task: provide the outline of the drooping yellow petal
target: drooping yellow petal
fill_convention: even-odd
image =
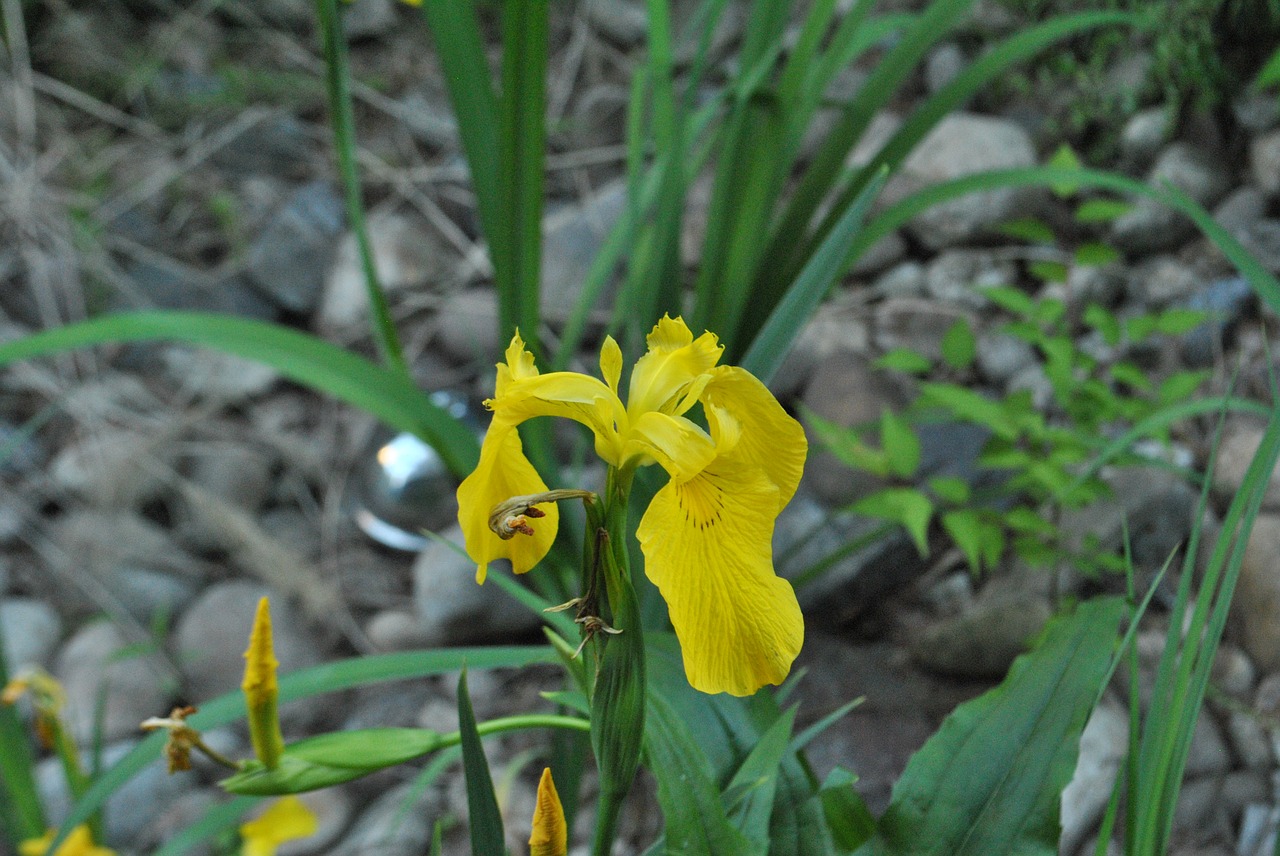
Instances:
[[[656,495],[642,519],[637,533],[646,560],[645,570],[668,604],[671,620],[680,642],[687,677],[692,687],[707,693],[727,692],[739,696],[751,694],[766,684],[779,684],[786,676],[803,643],[803,618],[791,584],[775,575],[770,547],[780,492],[762,470],[731,454],[717,459],[700,474],[685,482],[671,481]]]
[[[599,379],[575,372],[554,372],[511,381],[501,385],[502,392],[484,403],[496,416],[509,424],[517,424],[536,416],[551,416],[571,419],[588,427],[596,436],[596,452],[608,463],[618,466],[620,450],[619,426],[626,421],[626,413],[616,394]]]
[[[316,816],[298,797],[290,795],[276,801],[260,816],[241,825],[239,829],[243,841],[242,856],[274,856],[279,845],[294,840],[303,839],[315,834],[318,824]]]
[[[115,851],[108,848],[95,846],[89,826],[85,825],[76,826],[55,852],[48,850],[58,832],[52,828],[39,838],[23,841],[18,846],[19,856],[115,856]]]
[[[638,455],[650,458],[660,464],[675,481],[683,481],[694,476],[704,469],[716,455],[716,446],[706,431],[687,419],[653,411],[641,415],[632,425],[623,449],[624,460]]]
[[[778,512],[786,505],[794,494],[802,474],[807,450],[807,443],[803,427],[785,411],[762,382],[745,370],[734,366],[721,366],[709,371],[710,378],[701,395],[711,434],[721,455],[729,453],[749,465],[762,469],[769,480],[779,488]]]
[[[716,365],[723,351],[715,334],[705,332],[695,340],[683,319],[665,316],[653,329],[647,339],[649,351],[638,360],[633,370],[628,395],[627,412],[633,420],[643,413],[650,411],[673,412],[683,392],[695,379]]]
[[[489,527],[489,515],[494,506],[513,497],[545,492],[548,488],[524,454],[518,433],[513,425],[496,417],[482,444],[480,461],[475,471],[462,482],[457,491],[459,509],[458,516],[468,554],[477,564],[477,582],[483,583],[489,562],[504,558],[510,560],[515,573],[522,574],[534,567],[550,550],[558,529],[558,509],[553,503],[540,507],[546,516],[531,522],[535,533],[531,536],[519,534],[508,540],[500,539]]]
[[[529,842],[530,848],[530,856],[567,856],[567,829],[563,809],[549,768],[545,768],[539,783]]]

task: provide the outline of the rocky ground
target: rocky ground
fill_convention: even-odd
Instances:
[[[107,763],[133,746],[141,719],[236,688],[253,603],[271,592],[283,671],[357,653],[536,638],[537,619],[493,587],[475,587],[469,562],[439,543],[408,553],[377,545],[354,522],[380,433],[370,418],[284,382],[270,369],[178,346],[113,347],[14,367],[0,375],[0,622],[10,669],[41,664],[65,684],[72,727],[86,741],[101,697]],[[112,308],[155,307],[224,311],[291,324],[369,353],[360,274],[334,175],[309,4],[296,0],[178,5],[119,0],[80,7],[27,5],[29,47],[0,71],[0,129],[0,306],[5,340]],[[868,701],[814,745],[816,771],[848,765],[877,810],[906,760],[956,704],[992,684],[1052,606],[1043,578],[1013,569],[976,581],[950,552],[923,561],[904,535],[853,553],[800,592],[808,617],[802,716],[811,721],[858,694]],[[348,17],[375,252],[416,377],[425,389],[454,391],[475,410],[499,353],[495,306],[452,119],[417,15],[386,0],[358,0]],[[932,210],[870,250],[802,337],[777,379],[777,395],[843,425],[858,425],[910,400],[910,384],[871,366],[877,355],[904,345],[929,356],[958,317],[979,333],[972,387],[994,394],[1025,388],[1047,403],[1045,372],[1027,345],[995,331],[1001,316],[974,285],[1035,286],[1028,246],[992,233],[1001,222],[1031,214],[1059,224],[1070,214],[1050,193],[1000,191]],[[1269,854],[1276,815],[1280,712],[1280,477],[1276,477],[1243,567],[1234,625],[1218,662],[1215,698],[1200,721],[1177,823],[1183,854]],[[557,16],[553,36],[545,308],[553,326],[624,200],[622,132],[630,70],[642,54],[643,4],[600,0]],[[1222,390],[1237,364],[1244,393],[1264,396],[1276,321],[1189,223],[1145,201],[1097,234],[1123,253],[1105,266],[1075,266],[1058,293],[1074,305],[1096,300],[1122,316],[1181,305],[1218,309],[1221,320],[1142,355],[1155,378],[1184,366],[1214,368],[1213,389]],[[1280,272],[1280,114],[1273,99],[1241,96],[1218,123],[1196,117],[1171,127],[1159,102],[1131,116],[1116,132],[1121,169],[1150,183],[1171,182],[1205,206],[1273,272]],[[415,795],[409,769],[313,795],[322,833],[286,854],[327,853],[422,853],[435,817],[466,815],[460,776]],[[975,104],[943,121],[884,192],[888,201],[927,183],[979,170],[1042,163],[1058,145],[1036,103]],[[1114,472],[1114,497],[1062,524],[1118,549],[1125,514],[1138,561],[1158,564],[1191,531],[1197,493],[1186,481],[1152,470]],[[816,451],[799,493],[777,524],[778,567],[793,576],[872,525],[839,509],[872,486]],[[122,852],[147,853],[220,799],[211,770],[169,778],[159,764],[131,782],[108,806],[107,839]],[[450,681],[418,681],[287,711],[288,729],[456,724]],[[1066,796],[1064,854],[1089,846],[1125,744],[1125,715],[1118,686],[1087,727],[1078,779]],[[472,673],[471,689],[479,717],[537,708],[554,672]],[[926,470],[971,477],[983,436],[962,425],[940,425],[923,435]],[[1262,429],[1235,419],[1223,437],[1212,506],[1220,511],[1237,487]],[[940,86],[973,58],[959,43],[941,43],[905,100]],[[1175,457],[1203,468],[1213,426],[1188,424],[1174,430]],[[515,776],[505,802],[515,838],[531,813],[534,778]],[[1146,666],[1154,665],[1170,617],[1157,606],[1138,639]],[[450,487],[442,482],[430,525],[455,544]],[[695,263],[707,185],[690,198],[687,262]],[[493,742],[496,777],[530,744],[515,736]],[[52,762],[43,763],[40,780],[50,805],[66,804]],[[230,728],[213,735],[224,751],[247,753],[245,733]],[[903,117],[885,112],[868,135],[883,141]],[[716,37],[721,56],[737,38],[733,15]],[[635,812],[634,840],[652,835],[649,809]],[[851,91],[866,73],[853,68],[840,84]],[[456,824],[448,839],[458,849],[466,828]]]

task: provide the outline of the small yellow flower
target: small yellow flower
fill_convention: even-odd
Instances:
[[[50,829],[41,838],[25,840],[18,845],[19,856],[115,856],[115,851],[108,848],[96,846],[93,841],[92,834],[86,825],[76,826],[55,852],[50,853],[49,848],[57,834],[56,830]]]
[[[547,487],[523,453],[516,426],[535,415],[571,418],[593,430],[597,455],[616,470],[658,463],[671,478],[653,499],[637,529],[647,574],[663,595],[682,648],[687,679],[698,690],[746,695],[785,678],[803,642],[803,619],[792,586],[773,572],[771,543],[775,519],[797,489],[807,449],[804,432],[759,380],[742,368],[717,365],[723,350],[714,334],[705,333],[695,339],[683,319],[664,317],[648,335],[648,351],[633,367],[625,405],[619,394],[623,355],[613,338],[606,338],[599,357],[603,381],[571,371],[540,374],[517,332],[497,370],[495,396],[485,404],[494,413],[476,470],[458,487],[459,517],[469,556],[478,563],[477,580],[483,582],[489,561],[508,558],[517,574],[529,570],[549,552],[559,524],[556,505],[546,505],[544,518],[518,521],[534,533],[502,539],[489,528],[490,510],[512,497],[545,493]],[[699,404],[707,429],[687,415]]]
[[[539,783],[529,842],[530,848],[530,856],[567,856],[567,829],[563,808],[554,784],[550,769],[545,768]]]
[[[315,834],[317,827],[317,820],[314,814],[298,797],[290,795],[275,802],[259,817],[241,825],[239,829],[243,842],[241,856],[274,856],[279,845],[293,840],[302,839]]]
[[[276,671],[279,664],[274,655],[268,597],[260,599],[250,637],[249,645],[244,655],[246,665],[242,686],[245,695],[250,733],[256,756],[269,769],[274,769],[283,751],[283,737],[280,729],[277,706],[278,690]]]

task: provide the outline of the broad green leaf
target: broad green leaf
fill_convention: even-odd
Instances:
[[[1035,651],[1017,658],[1003,684],[956,709],[932,738],[914,755],[893,790],[892,801],[871,841],[857,852],[862,856],[1013,856],[1057,856],[1060,795],[1075,769],[1080,734],[1110,672],[1119,624],[1128,609],[1121,598],[1101,598],[1079,604],[1073,613],[1052,620]]]
[[[1277,49],[1270,57],[1258,74],[1253,84],[1254,87],[1260,89],[1280,84],[1280,49]]]
[[[317,338],[282,326],[223,314],[160,311],[112,314],[30,335],[0,344],[0,365],[94,345],[155,340],[166,340],[213,348],[271,366],[287,378],[357,406],[398,429],[414,433],[435,448],[451,471],[460,478],[473,471],[480,454],[474,433],[436,405],[401,372],[381,367],[362,357]]]
[[[883,451],[871,448],[862,442],[854,429],[845,428],[822,418],[806,408],[801,407],[801,413],[804,421],[814,433],[822,446],[827,449],[846,465],[879,476],[889,475],[889,464]]]
[[[1152,390],[1152,384],[1145,371],[1132,362],[1122,361],[1112,365],[1108,371],[1114,380],[1127,385],[1136,390],[1145,392]]]
[[[932,364],[928,359],[917,352],[906,348],[894,348],[876,360],[874,364],[876,367],[916,375],[924,375],[932,370]]]
[[[664,812],[666,853],[681,856],[749,856],[758,852],[757,848],[729,822],[710,763],[700,745],[707,735],[694,736],[687,725],[658,693],[650,692],[648,698],[645,740],[649,766],[657,780],[659,804]]]
[[[1133,206],[1129,201],[1102,198],[1085,200],[1077,209],[1075,215],[1076,221],[1080,223],[1106,223],[1114,220],[1131,210]]]
[[[951,476],[935,477],[928,481],[928,486],[942,501],[952,504],[961,504],[968,501],[971,491],[969,483],[962,478]]]
[[[1163,311],[1157,317],[1155,329],[1159,332],[1168,335],[1179,335],[1189,332],[1204,323],[1210,317],[1210,313],[1199,310],[1175,308]]]
[[[1025,506],[1017,506],[1005,513],[1003,521],[1010,529],[1021,532],[1051,535],[1057,531],[1056,527],[1037,512]]]
[[[1009,286],[997,286],[986,289],[982,292],[989,300],[1013,314],[1023,317],[1029,317],[1034,310],[1035,302],[1032,297],[1022,290]]]
[[[1062,262],[1043,260],[1038,260],[1030,262],[1027,267],[1030,274],[1040,280],[1047,283],[1062,283],[1066,281],[1068,273],[1068,266]]]
[[[1095,303],[1091,303],[1086,308],[1081,320],[1086,324],[1099,332],[1107,344],[1114,347],[1120,343],[1122,333],[1119,321],[1114,314]]]
[[[1022,240],[1030,243],[1052,245],[1056,244],[1057,239],[1052,229],[1041,220],[1029,217],[1009,221],[999,226],[997,231],[1017,240]]]
[[[908,478],[914,475],[920,463],[921,455],[921,445],[915,430],[904,416],[885,409],[882,413],[880,432],[881,445],[890,473],[902,478]]]
[[[756,852],[767,852],[769,848],[770,821],[783,758],[789,747],[795,716],[794,707],[784,713],[761,737],[725,789],[725,798],[730,804],[729,817],[734,827],[743,833],[756,846]]]
[[[1082,266],[1102,266],[1121,260],[1121,254],[1114,248],[1106,244],[1091,242],[1079,246],[1074,254],[1074,264]]]
[[[506,852],[502,819],[476,722],[467,686],[467,671],[464,667],[460,674],[457,689],[457,706],[468,807],[468,823],[473,854],[502,854]]]
[[[997,564],[1004,548],[1004,538],[1000,527],[979,509],[965,508],[944,513],[940,518],[941,524],[964,554],[973,574],[979,574],[984,567],[990,569]]]
[[[921,400],[928,404],[946,408],[951,414],[960,419],[989,427],[996,436],[1011,439],[1016,435],[1016,431],[1010,426],[1006,411],[1000,402],[994,401],[966,388],[950,384],[930,383],[921,383]]]
[[[860,794],[853,787],[857,780],[856,776],[843,768],[837,767],[828,774],[820,791],[820,795],[826,820],[836,842],[843,851],[853,851],[864,843],[875,833],[876,821]]]
[[[928,556],[927,532],[933,509],[933,502],[920,491],[910,488],[888,488],[874,493],[854,503],[850,508],[854,512],[898,523],[905,528],[922,556]]]
[[[1213,374],[1209,371],[1182,371],[1174,374],[1165,379],[1160,385],[1158,395],[1160,401],[1164,404],[1173,404],[1180,403],[1190,398],[1197,389]]]
[[[964,370],[971,366],[976,356],[976,338],[969,324],[965,319],[960,318],[946,331],[940,345],[943,359],[948,365],[957,370]]]
[[[1055,152],[1048,162],[1049,167],[1061,170],[1079,170],[1082,165],[1080,159],[1069,145],[1064,142]],[[1063,180],[1051,184],[1050,189],[1057,195],[1064,198],[1072,195],[1079,191],[1079,184],[1068,180]]]
[[[224,780],[221,785],[231,793],[262,796],[300,793],[344,783],[387,767],[400,764],[429,753],[444,745],[442,735],[423,729],[401,728],[378,728],[374,729],[327,733],[288,745],[278,767],[269,770],[256,761],[247,762],[246,769]]]

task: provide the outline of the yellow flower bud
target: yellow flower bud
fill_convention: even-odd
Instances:
[[[530,856],[567,856],[567,829],[563,809],[549,767],[543,772],[538,788],[530,840]]]
[[[283,738],[280,727],[277,708],[278,688],[276,670],[279,664],[274,655],[268,597],[262,597],[259,603],[245,656],[246,665],[242,687],[245,694],[250,733],[256,756],[269,769],[275,769],[283,751]]]

